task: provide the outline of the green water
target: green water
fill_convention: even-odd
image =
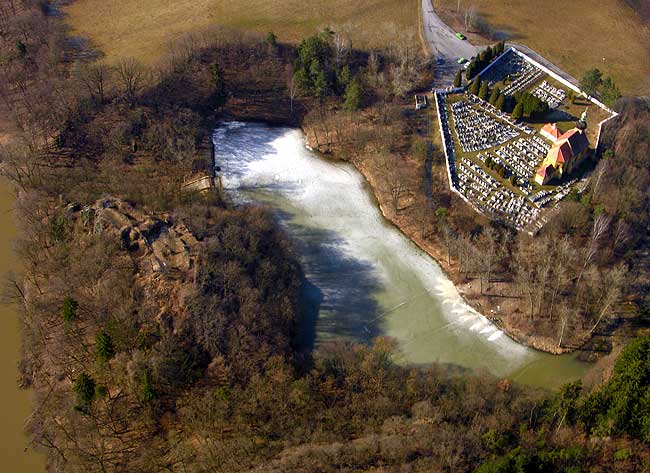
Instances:
[[[329,340],[346,340],[368,342],[378,336],[390,336],[396,340],[399,350],[397,361],[404,364],[424,365],[437,362],[464,369],[484,371],[530,385],[553,388],[582,376],[589,367],[572,356],[554,356],[530,349],[515,342],[466,304],[436,263],[384,220],[359,173],[352,166],[323,160],[305,148],[302,134],[296,130],[234,123],[217,130],[215,136],[218,163],[223,169],[223,181],[226,188],[238,198],[266,205],[274,211],[296,244],[306,276],[302,297],[302,306],[305,317],[300,336],[305,349],[317,348]]]

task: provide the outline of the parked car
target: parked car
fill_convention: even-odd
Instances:
[[[469,62],[466,58],[462,57],[460,57],[457,61],[458,64],[462,64],[461,65]]]
[[[440,65],[444,64],[444,59],[442,57],[438,57],[436,60],[436,64],[439,65]]]
[[[458,31],[455,35],[458,39],[462,40],[466,40],[466,39],[465,35],[459,32]]]

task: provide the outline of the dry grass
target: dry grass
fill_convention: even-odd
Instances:
[[[633,10],[621,0],[548,0],[541,2],[532,0],[465,0],[461,2],[461,12],[468,5],[474,5],[493,28],[510,36],[512,41],[522,43],[532,48],[577,78],[590,68],[597,67],[612,76],[624,94],[650,94],[650,32]],[[458,0],[433,0],[434,6],[443,12],[443,18],[450,20],[457,8]]]
[[[188,32],[198,32],[220,25],[255,31],[264,34],[271,30],[283,41],[295,42],[328,26],[337,31],[346,31],[356,47],[375,47],[387,44],[400,32],[410,32],[417,38],[419,0],[174,0],[78,0],[66,8],[67,20],[73,29],[73,34],[88,38],[105,53],[108,60],[112,62],[125,57],[133,57],[151,65],[166,54],[169,44]]]

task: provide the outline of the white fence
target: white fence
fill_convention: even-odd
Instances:
[[[585,93],[577,86],[563,77],[516,48],[511,46],[481,71],[478,75],[482,75],[502,59],[502,57],[511,51],[518,55],[561,83],[572,90],[583,95],[595,105],[609,113],[611,115],[599,123],[597,141],[595,148],[596,154],[600,146],[602,128],[605,123],[617,117],[619,114],[588,94]],[[444,95],[462,92],[466,89],[464,87],[450,88],[433,91],[444,154],[450,190],[456,194],[472,208],[477,212],[481,214],[486,214],[474,204],[464,195],[457,189],[452,178],[450,166],[453,158],[455,168],[455,155],[454,151],[447,148],[446,136],[442,116],[442,112],[444,105]],[[447,122],[450,136],[451,136],[451,130]],[[534,234],[528,230],[529,235]]]
[[[595,105],[609,113],[611,116],[598,123],[598,131],[596,144],[594,149],[597,154],[601,143],[601,138],[602,128],[605,123],[617,117],[619,114],[595,98],[581,90],[580,88],[557,73],[529,56],[515,47],[511,45],[507,50],[494,60],[479,73],[479,76],[483,74],[496,64],[505,55],[511,51],[530,63],[575,92],[584,96]]]
[[[453,150],[450,152],[447,147],[445,136],[445,132],[442,118],[441,109],[444,105],[444,101],[441,103],[439,96],[443,97],[449,93],[456,93],[464,90],[464,88],[460,88],[450,89],[448,90],[434,91],[434,96],[436,107],[436,112],[438,116],[438,121],[440,130],[440,134],[443,147],[443,151],[445,156],[446,166],[450,190],[455,193],[472,208],[477,212],[481,214],[485,213],[476,206],[464,195],[457,189],[452,178],[450,166],[451,160],[454,159],[454,168],[455,166],[455,157]]]

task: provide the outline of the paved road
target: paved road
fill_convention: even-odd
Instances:
[[[466,40],[460,40],[455,36],[455,32],[440,19],[433,9],[431,0],[422,0],[422,13],[423,29],[425,38],[432,53],[435,57],[443,60],[445,64],[439,65],[436,69],[436,76],[434,87],[445,87],[452,84],[454,75],[459,67],[456,62],[458,58],[463,57],[469,59],[477,54],[479,49]]]

